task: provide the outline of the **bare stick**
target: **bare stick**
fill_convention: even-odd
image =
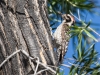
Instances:
[[[32,59],[29,59],[29,63],[33,71],[35,71],[35,69],[32,61],[30,60]]]
[[[66,68],[71,68],[71,66],[64,64],[60,64],[63,66],[68,67]]]
[[[31,57],[30,57],[28,53],[24,50],[21,50],[22,53],[29,58],[29,63],[33,71],[35,71],[35,69],[32,61],[30,60],[36,59]]]
[[[55,71],[51,68],[44,64],[40,62],[36,61],[38,63],[44,67],[48,69],[54,73],[55,75],[56,73],[56,71]],[[27,56],[29,59],[33,60],[35,58],[30,57],[28,53],[22,50],[21,50],[23,54]]]
[[[81,20],[80,15],[79,8],[78,10],[78,16],[79,20]]]
[[[32,60],[37,58],[30,57],[28,53],[24,50],[21,50],[22,53],[30,59]]]
[[[48,70],[49,69],[45,69],[41,70],[34,75],[42,74],[41,73],[43,72]]]
[[[0,64],[0,68],[11,58],[16,54],[20,52],[22,50],[18,50],[16,51],[9,56]]]
[[[34,75],[36,75],[37,69],[38,71],[39,63],[39,58],[37,56],[37,64],[36,68],[34,72]]]
[[[0,65],[1,68],[10,58],[11,58],[16,54],[20,52],[20,51],[31,60],[33,60],[37,58],[30,57],[28,53],[24,50],[18,50],[14,52],[3,61]],[[36,60],[36,61],[38,64],[36,69],[38,69],[38,65],[40,64],[41,65],[47,69],[48,69],[54,73],[55,74],[56,74],[56,70],[55,72],[52,68],[48,67],[48,65],[46,65]],[[33,70],[34,70],[34,69],[33,68]]]
[[[40,61],[39,64],[53,72],[55,75],[56,73],[57,72],[52,69],[53,68],[47,67],[49,66],[42,63]],[[37,61],[36,60],[36,62],[37,62]]]

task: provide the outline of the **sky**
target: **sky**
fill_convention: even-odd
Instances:
[[[99,13],[99,17],[97,14],[91,15],[88,13],[87,13],[83,15],[87,15],[86,20],[85,18],[86,22],[89,22],[91,20],[92,23],[97,23],[99,25],[93,24],[95,25],[90,25],[91,28],[96,28],[97,30],[95,31],[98,32],[100,35],[100,8],[97,8],[93,10],[98,13]],[[72,58],[72,54],[75,52],[73,52],[72,43],[72,39],[70,39],[70,41],[67,53],[65,57],[70,58]],[[95,47],[96,51],[100,54],[100,40],[100,36],[96,35],[96,37],[99,41],[99,42],[96,42]],[[69,68],[65,67],[63,67],[64,71],[64,75],[68,75],[69,71]],[[100,0],[98,0],[98,5],[100,5]],[[65,60],[64,64],[68,64]],[[84,18],[80,18],[83,19],[84,21]],[[97,29],[97,28],[98,28],[99,29]]]

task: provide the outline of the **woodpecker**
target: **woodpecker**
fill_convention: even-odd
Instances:
[[[75,22],[74,17],[69,14],[64,14],[62,15],[63,21],[62,22],[57,28],[54,33],[53,38],[54,36],[54,42],[56,43],[53,43],[57,46],[55,46],[57,54],[58,63],[62,63],[64,56],[67,50],[69,41],[70,35],[68,32],[70,31],[70,26],[74,25]]]

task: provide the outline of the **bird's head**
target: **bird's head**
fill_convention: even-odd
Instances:
[[[75,24],[75,21],[73,16],[69,14],[63,14],[62,17],[63,18],[65,23],[70,26]]]

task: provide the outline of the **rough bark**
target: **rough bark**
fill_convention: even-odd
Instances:
[[[31,56],[35,58],[35,57],[39,57],[40,61],[45,64],[55,66],[56,64],[54,53],[52,45],[52,39],[51,34],[50,27],[47,16],[48,15],[47,12],[46,8],[47,4],[46,0],[0,0],[0,63],[1,63],[10,55],[14,52],[20,49],[23,50],[25,50]],[[29,62],[28,58],[20,53],[19,53],[15,55],[3,65],[0,69],[0,75],[26,75],[30,72],[31,68],[29,64]],[[49,73],[51,72],[46,72]],[[44,75],[46,74],[41,74]],[[49,75],[48,73],[47,75]],[[50,75],[52,75],[51,73]]]

